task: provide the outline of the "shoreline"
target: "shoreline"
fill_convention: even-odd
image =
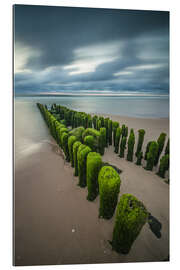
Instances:
[[[135,117],[123,115],[103,113],[90,113],[93,117],[94,115],[108,117],[111,119],[114,118],[119,118],[117,117],[121,118],[134,119],[134,120],[138,119],[145,120],[168,120],[169,122],[169,117],[159,117],[153,118],[147,117],[149,118],[141,117]]]

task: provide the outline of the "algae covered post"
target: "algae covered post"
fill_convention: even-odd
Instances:
[[[102,165],[102,159],[100,154],[95,152],[89,152],[89,154],[87,156],[87,180],[88,194],[87,199],[91,201],[93,201],[96,197],[98,193],[99,188],[98,185],[98,175]]]
[[[102,217],[106,219],[110,219],[113,215],[117,204],[118,196],[118,195],[120,191],[120,186],[121,182],[119,174],[115,171],[115,169],[110,166],[103,166],[100,171],[98,177],[99,186],[100,200],[99,213],[99,217]]]
[[[142,202],[140,202],[137,198],[130,194],[123,194],[121,197],[117,207],[115,222],[113,233],[112,245],[113,249],[120,253],[127,254],[130,250],[133,243],[138,236],[142,228],[146,222],[147,221],[148,213]]]
[[[153,170],[154,163],[158,152],[158,143],[154,141],[152,142],[151,143],[149,147],[149,152],[147,154],[147,163],[145,169],[148,170]]]
[[[135,130],[131,129],[128,141],[128,147],[127,160],[129,161],[133,161],[133,155],[134,151],[133,153],[134,149],[135,139],[134,131]]]
[[[86,146],[82,144],[78,149],[77,157],[78,161],[78,168],[79,182],[79,186],[81,187],[85,187],[87,185],[86,176],[86,162],[88,153],[92,151],[91,150],[90,147]]]
[[[138,136],[139,134],[137,148],[136,153],[135,153],[138,158],[138,155],[141,151],[144,139],[145,134],[145,130],[144,129],[140,129],[139,131],[138,129]]]
[[[76,176],[78,176],[78,163],[77,154],[79,147],[81,144],[81,142],[77,141],[73,144],[73,158],[75,171],[74,174]]]

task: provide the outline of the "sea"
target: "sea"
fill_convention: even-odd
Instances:
[[[134,97],[125,96],[121,97],[101,96],[51,96],[28,96],[24,97],[14,97],[14,143],[15,167],[17,168],[31,156],[36,152],[41,150],[52,140],[48,129],[36,105],[37,102],[50,106],[54,103],[66,106],[72,109],[88,113],[99,113],[133,117],[144,118],[165,118],[169,117],[169,97]]]
[[[143,118],[169,118],[169,98],[168,94],[163,96],[37,96],[19,97],[15,97],[15,101],[33,104],[38,102],[44,104],[50,105],[54,103],[62,105],[74,110],[80,111],[88,113],[97,113],[118,115],[123,116]]]

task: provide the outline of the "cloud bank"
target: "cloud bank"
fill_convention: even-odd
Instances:
[[[133,93],[137,92],[143,93],[168,94],[169,90],[169,13],[157,11],[118,10],[104,9],[80,8],[14,5],[14,49],[15,53],[14,66],[14,82],[16,94],[41,93],[85,93],[85,91],[102,93]]]

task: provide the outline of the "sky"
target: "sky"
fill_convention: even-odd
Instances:
[[[14,5],[14,87],[16,95],[33,94],[66,94],[70,93],[77,94],[145,94],[149,95],[154,94],[169,95],[169,12],[161,11],[145,11],[131,10],[59,7],[44,6]]]

